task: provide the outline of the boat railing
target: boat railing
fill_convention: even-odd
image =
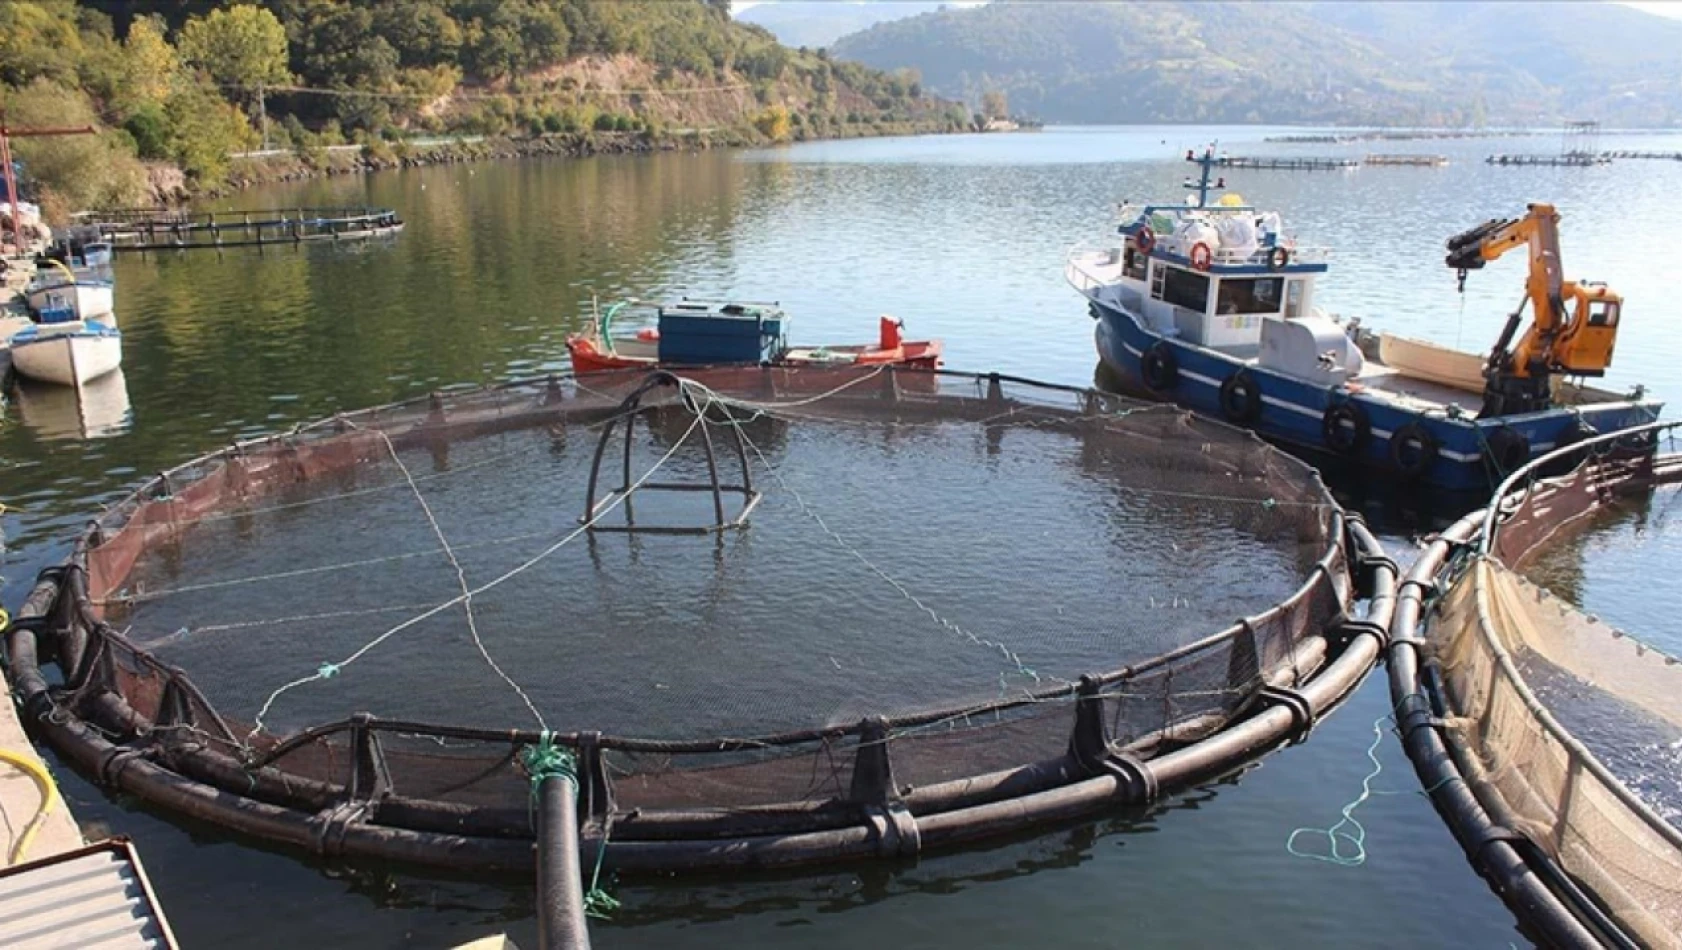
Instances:
[[[1070,285],[1083,294],[1114,284],[1121,275],[1120,268],[1121,252],[1119,244],[1102,245],[1091,241],[1085,241],[1073,245],[1066,254],[1065,279]],[[1113,272],[1106,274],[1100,272],[1100,268],[1114,268]]]
[[[1290,262],[1300,264],[1321,264],[1329,262],[1333,249],[1329,246],[1300,244],[1288,238],[1273,244],[1263,244],[1246,253],[1230,248],[1217,248],[1212,251],[1211,259],[1214,264],[1232,266],[1269,265],[1271,255],[1276,247],[1283,247],[1289,252]],[[1158,239],[1158,246],[1181,257],[1188,257],[1192,246],[1180,236],[1166,236]]]

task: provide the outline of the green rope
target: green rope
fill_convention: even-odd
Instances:
[[[563,779],[570,783],[572,791],[576,796],[579,785],[576,756],[569,750],[556,744],[550,731],[543,729],[538,743],[528,747],[522,752],[521,761],[531,781],[531,807],[535,809],[543,783],[551,779]],[[598,919],[606,919],[621,906],[620,902],[599,885],[609,837],[604,833],[601,839],[590,883],[582,902],[585,915]]]
[[[1366,750],[1367,757],[1372,764],[1372,770],[1363,778],[1359,795],[1340,810],[1341,820],[1327,828],[1298,827],[1287,838],[1286,849],[1292,856],[1320,861],[1344,867],[1359,867],[1367,861],[1368,853],[1365,847],[1366,829],[1353,813],[1369,799],[1378,796],[1422,794],[1428,798],[1439,788],[1453,780],[1452,776],[1420,791],[1399,791],[1373,790],[1372,783],[1384,770],[1376,754],[1383,739],[1385,723],[1395,726],[1396,720],[1393,713],[1378,718],[1373,724],[1373,740]],[[1296,844],[1298,837],[1306,834],[1324,837],[1329,847],[1323,852],[1299,849]],[[1342,843],[1347,843],[1352,849],[1351,853],[1343,854]]]

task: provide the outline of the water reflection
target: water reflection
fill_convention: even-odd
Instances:
[[[57,441],[108,438],[128,432],[133,425],[134,417],[124,371],[120,369],[85,383],[80,387],[43,384],[19,379],[12,393],[12,404],[22,425],[40,439]]]

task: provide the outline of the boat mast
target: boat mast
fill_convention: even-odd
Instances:
[[[1186,161],[1199,165],[1200,169],[1200,178],[1195,182],[1189,179],[1184,183],[1184,187],[1197,192],[1199,207],[1208,207],[1208,196],[1210,191],[1224,189],[1224,177],[1218,178],[1214,183],[1210,183],[1211,171],[1218,163],[1215,153],[1215,145],[1207,146],[1202,156],[1198,156],[1194,150],[1187,150]]]

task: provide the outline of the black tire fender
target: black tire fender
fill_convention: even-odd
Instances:
[[[1166,393],[1172,391],[1178,383],[1179,371],[1176,357],[1170,344],[1163,340],[1159,340],[1144,351],[1141,357],[1141,375],[1146,386],[1152,391],[1158,393]]]
[[[1241,368],[1220,385],[1219,400],[1223,415],[1232,423],[1244,425],[1254,424],[1260,418],[1263,404],[1261,390],[1253,374],[1247,369]]]
[[[1394,465],[1406,478],[1415,479],[1424,476],[1435,462],[1440,452],[1440,441],[1418,421],[1411,421],[1399,426],[1392,434],[1389,441],[1389,456]]]
[[[1371,434],[1370,422],[1363,408],[1349,399],[1332,403],[1325,411],[1322,418],[1323,439],[1328,448],[1339,455],[1350,456],[1358,454],[1365,446]]]

